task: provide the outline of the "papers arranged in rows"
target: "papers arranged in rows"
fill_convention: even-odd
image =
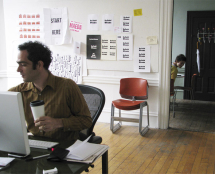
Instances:
[[[66,148],[70,151],[69,153],[65,159],[65,160],[74,162],[91,163],[93,162],[102,155],[109,149],[109,146],[105,145],[89,143],[86,141],[88,141],[90,137],[88,137],[85,141],[81,142],[83,141],[78,140],[71,146],[68,148]]]
[[[15,158],[7,157],[0,157],[0,170],[9,165]]]

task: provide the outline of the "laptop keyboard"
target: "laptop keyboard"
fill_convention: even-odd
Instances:
[[[45,149],[51,148],[59,143],[55,142],[50,142],[46,141],[34,140],[29,139],[29,146],[34,148],[38,148]]]

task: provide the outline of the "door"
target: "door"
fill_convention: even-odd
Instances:
[[[194,100],[215,101],[215,11],[188,11],[187,16],[187,35],[186,50],[186,54],[187,60],[185,70],[185,86],[191,86],[191,78],[193,74],[198,74],[194,82]],[[200,73],[198,72],[197,59],[197,46],[199,50],[200,64]],[[185,91],[184,95],[184,99],[190,99],[189,93]]]

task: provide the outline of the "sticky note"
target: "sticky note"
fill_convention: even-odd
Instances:
[[[135,9],[134,12],[134,16],[142,16],[142,9]]]

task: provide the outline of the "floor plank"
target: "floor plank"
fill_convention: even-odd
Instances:
[[[103,140],[103,144],[109,145],[108,156],[109,167],[108,168],[110,174],[128,174],[158,173],[162,174],[166,173],[170,174],[193,173],[215,173],[215,149],[213,145],[215,142],[215,133],[197,132],[169,129],[164,130],[160,129],[149,129],[145,136],[141,136],[138,131],[138,127],[130,126],[123,126],[113,134],[110,130],[110,124],[106,123],[97,123],[94,130],[97,135],[102,136]],[[89,174],[98,174],[102,173],[101,157],[94,163],[95,167],[89,169]],[[86,174],[86,172],[82,173]]]

